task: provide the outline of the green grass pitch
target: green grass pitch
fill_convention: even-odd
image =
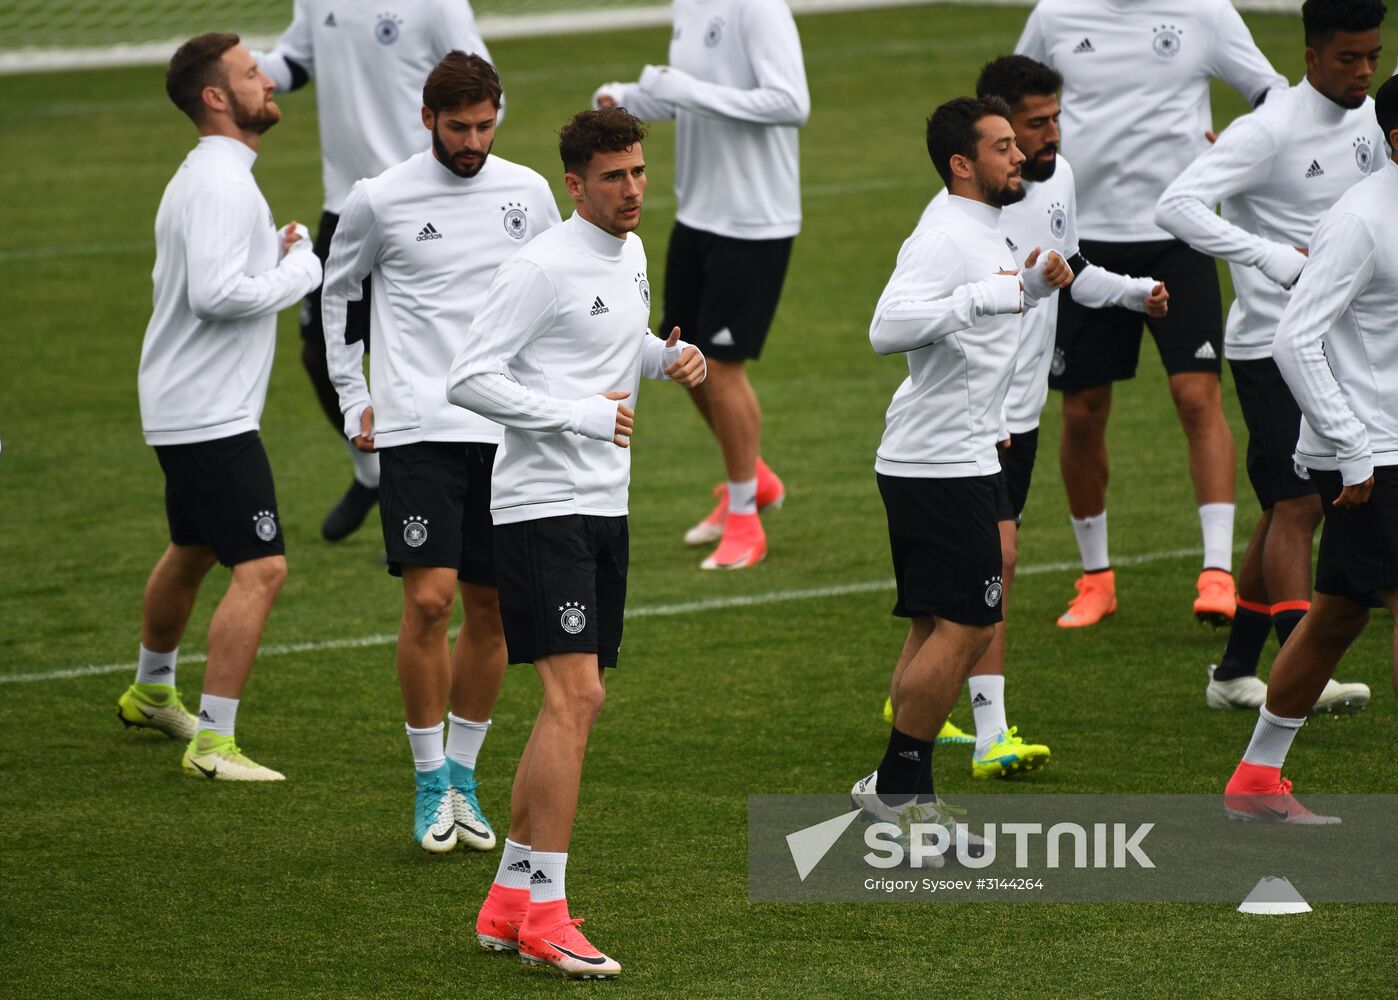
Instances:
[[[1323,905],[1303,918],[1247,918],[1225,905],[751,905],[745,901],[745,797],[752,792],[838,793],[877,763],[886,733],[878,713],[902,633],[887,589],[853,589],[829,597],[634,618],[589,755],[571,864],[572,901],[599,945],[624,962],[624,979],[601,989],[628,996],[1237,995],[1392,994],[1393,906]],[[540,996],[564,986],[478,950],[468,933],[497,855],[427,856],[409,840],[411,774],[389,644],[264,656],[247,690],[239,742],[290,779],[277,787],[225,787],[182,778],[177,743],[120,729],[112,713],[127,672],[0,684],[0,916],[5,996]],[[134,374],[150,303],[151,227],[160,192],[194,137],[164,96],[158,68],[1,78],[0,280],[0,672],[5,678],[135,660],[142,583],[165,542],[158,465],[141,440]],[[679,389],[651,385],[639,410],[632,495],[632,608],[884,581],[891,573],[871,459],[903,360],[876,358],[866,339],[869,316],[900,246],[934,187],[920,132],[932,106],[968,89],[981,62],[1013,47],[1023,9],[922,7],[800,19],[815,112],[802,136],[805,220],[770,348],[755,374],[766,412],[765,455],[789,482],[787,508],[769,520],[772,557],[755,571],[703,575],[679,535],[705,510],[720,462]],[[1218,793],[1254,722],[1204,708],[1204,670],[1224,641],[1189,618],[1198,556],[1167,554],[1199,544],[1184,451],[1155,352],[1145,349],[1141,377],[1120,389],[1111,431],[1113,553],[1154,558],[1120,571],[1121,613],[1101,627],[1067,634],[1053,627],[1075,573],[1050,567],[1022,578],[1010,602],[1009,720],[1054,749],[1053,764],[1023,792]],[[319,519],[348,482],[344,449],[311,401],[292,311],[285,313],[263,430],[278,482],[291,575],[264,642],[321,644],[394,632],[402,596],[381,567],[375,526],[334,548],[319,541]],[[511,110],[496,151],[542,170],[562,195],[552,133],[606,79],[632,79],[644,62],[664,60],[667,30],[499,42]],[[1307,726],[1290,760],[1303,791],[1392,792],[1389,619],[1381,616],[1343,664],[1342,676],[1370,683],[1376,703],[1359,717]],[[314,222],[321,206],[313,94],[284,97],[284,123],[268,135],[257,173],[278,218]],[[503,824],[510,777],[539,698],[532,670],[510,671],[481,766],[485,810]],[[1057,398],[1045,413],[1044,448],[1022,535],[1021,567],[1075,560],[1055,459]],[[658,123],[647,148],[653,182],[643,227],[658,291],[673,208],[672,126]],[[1299,18],[1248,16],[1259,43],[1293,80],[1302,70]],[[974,791],[965,749],[937,752],[938,787],[953,796]],[[225,577],[214,573],[184,647],[197,652]],[[1238,540],[1249,532],[1256,507],[1240,474]],[[1237,94],[1218,92],[1219,124],[1244,110]],[[198,691],[199,665],[179,671],[187,699]],[[1238,441],[1244,440],[1230,383],[1228,409]]]

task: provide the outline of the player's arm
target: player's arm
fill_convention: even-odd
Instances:
[[[645,379],[660,381],[674,381],[687,388],[692,388],[702,383],[706,377],[706,360],[698,348],[680,339],[681,330],[677,325],[671,331],[667,339],[663,341],[648,330],[643,334],[644,338],[641,356],[641,374]]]
[[[940,232],[916,233],[903,250],[893,274],[876,307],[869,334],[872,346],[881,355],[910,352],[972,327],[982,316],[1023,312],[1023,292],[1019,277],[1013,274],[988,275],[971,282],[963,282],[960,255],[952,241]]]
[[[1065,208],[1065,230],[1062,241],[1065,256],[1074,274],[1072,284],[1064,290],[1075,302],[1090,308],[1123,307],[1155,316],[1166,315],[1168,295],[1163,285],[1148,277],[1136,277],[1109,271],[1088,261],[1081,253],[1076,225],[1076,199],[1075,186],[1069,183]],[[1069,169],[1068,164],[1060,162],[1058,170]]]
[[[245,272],[252,233],[263,221],[261,200],[252,184],[235,181],[219,181],[205,189],[201,196],[193,200],[186,214],[186,257],[189,305],[200,319],[229,321],[272,314],[295,303],[321,281],[321,264],[311,251],[310,240],[303,238],[293,243],[275,267],[254,276]]]
[[[1014,51],[1017,55],[1023,55],[1047,65],[1051,65],[1045,32],[1039,7],[1035,6],[1030,12]]]
[[[810,115],[810,99],[799,35],[790,9],[780,0],[767,0],[746,5],[741,11],[742,28],[757,86],[748,90],[704,81],[671,66],[646,66],[641,75],[638,87],[643,93],[686,110],[757,124],[803,126]]]
[[[344,420],[344,434],[351,440],[362,437],[372,441],[372,425],[366,429],[363,418],[373,403],[363,369],[364,346],[362,342],[346,343],[348,303],[362,299],[363,281],[371,272],[382,246],[382,237],[365,183],[361,181],[354,185],[343,207],[326,262],[321,304],[324,339],[329,377],[337,393]]]
[[[1314,236],[1308,265],[1292,296],[1278,326],[1273,347],[1273,358],[1311,428],[1335,448],[1345,487],[1364,483],[1373,473],[1372,451],[1366,429],[1350,408],[1325,356],[1323,341],[1335,322],[1372,279],[1376,251],[1371,231],[1355,216],[1341,212],[1324,217]]]
[[[1243,193],[1269,177],[1271,159],[1278,151],[1278,140],[1267,126],[1246,117],[1235,121],[1164,191],[1155,208],[1155,223],[1202,253],[1261,270],[1270,280],[1287,289],[1295,282],[1306,262],[1306,255],[1295,247],[1254,234],[1217,215],[1214,207],[1227,198]]]
[[[637,82],[626,83],[613,81],[602,85],[594,92],[591,105],[595,108],[621,106],[637,117],[646,121],[666,120],[675,118],[677,109],[674,104],[645,93]]]
[[[495,273],[483,307],[468,332],[467,345],[454,359],[447,382],[447,400],[508,427],[538,432],[567,432],[624,446],[631,429],[632,410],[621,403],[630,391],[618,389],[580,399],[563,399],[524,387],[509,376],[510,363],[552,325],[557,313],[557,293],[548,275],[533,262],[516,257],[506,261]]]
[[[1236,90],[1254,107],[1262,104],[1270,90],[1286,90],[1289,85],[1285,77],[1278,73],[1257,46],[1241,16],[1230,1],[1216,3],[1211,44],[1210,74],[1223,80]]]
[[[293,91],[304,85],[314,76],[314,54],[310,22],[302,0],[295,0],[292,23],[279,39],[270,53],[252,52],[260,69],[272,79],[278,92]]]

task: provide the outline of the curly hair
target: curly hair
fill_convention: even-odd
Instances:
[[[1378,29],[1386,14],[1386,6],[1379,0],[1305,0],[1301,10],[1306,46],[1313,47],[1327,43],[1336,32],[1363,32]]]
[[[977,158],[977,145],[981,136],[976,126],[981,119],[990,116],[1010,117],[1010,109],[1002,98],[995,96],[978,98],[960,97],[947,102],[937,108],[927,121],[926,139],[928,151],[935,169],[946,185],[950,186],[952,177],[950,163],[952,157],[959,154],[973,161]]]
[[[620,106],[580,112],[559,131],[559,151],[565,171],[582,174],[594,155],[599,152],[620,152],[628,149],[644,140],[647,134],[647,125]]]

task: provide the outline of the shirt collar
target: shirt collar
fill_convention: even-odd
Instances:
[[[257,157],[257,152],[242,142],[227,136],[217,135],[205,135],[200,138],[198,146],[213,151],[218,151],[233,158],[244,167],[251,171]]]
[[[438,160],[433,150],[428,148],[423,154],[426,160],[426,171],[431,178],[442,184],[457,188],[468,187],[478,182],[487,175],[491,168],[492,155],[487,157],[485,162],[475,176],[468,178],[459,176]]]
[[[998,230],[1001,209],[993,205],[959,196],[948,194],[948,203],[956,208],[973,220],[993,230]]]
[[[582,217],[575,211],[568,221],[572,231],[585,248],[600,257],[610,260],[620,260],[628,238],[620,238],[613,236]]]
[[[1350,109],[1348,110],[1317,91],[1304,76],[1294,87],[1300,102],[1317,121],[1326,125],[1338,125]]]

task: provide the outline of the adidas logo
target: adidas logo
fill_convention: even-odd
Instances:
[[[973,709],[979,707],[985,707],[990,705],[991,701],[982,693],[978,693],[972,702]]]
[[[1080,43],[1071,50],[1073,54],[1091,53],[1096,51],[1089,39],[1085,37]]]
[[[530,886],[551,884],[552,880],[541,870],[536,870],[533,874],[530,880]]]
[[[1324,172],[1323,168],[1319,165],[1318,161],[1313,160],[1305,175],[1306,179],[1322,176]]]
[[[167,675],[172,672],[172,668],[168,665],[164,665],[149,672],[153,676]]]
[[[595,299],[590,312],[591,317],[610,312],[609,309],[598,296]]]
[[[921,757],[919,752],[915,750],[900,752],[899,756],[902,758],[917,762],[921,762]]]
[[[727,347],[735,346],[735,342],[730,328],[726,327],[714,334],[710,340],[712,345],[716,346]]]
[[[333,12],[330,12],[325,19],[323,23],[325,27],[336,27],[337,23]]]
[[[507,867],[506,871],[518,873],[526,873],[530,872],[530,863],[528,859],[523,859]]]
[[[200,721],[212,723],[215,721],[206,710],[201,709],[198,717]]]
[[[1194,353],[1195,359],[1215,360],[1217,355],[1210,342],[1205,341]]]
[[[429,240],[441,239],[442,235],[430,222],[422,228],[415,240],[419,242]]]

